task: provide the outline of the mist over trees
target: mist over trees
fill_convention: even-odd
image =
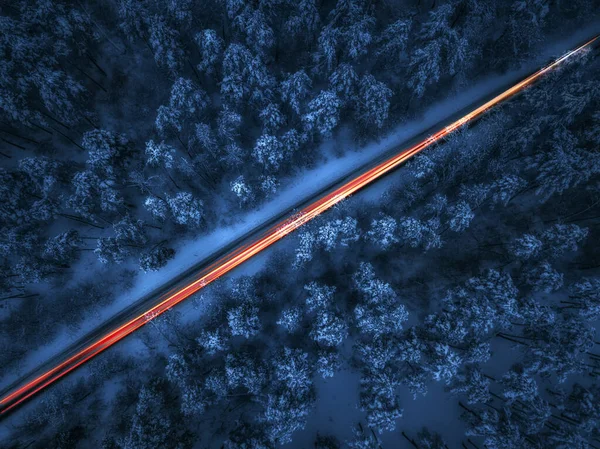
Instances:
[[[220,280],[190,300],[194,315],[171,311],[146,326],[135,341],[143,350],[97,357],[83,376],[70,378],[40,398],[10,431],[9,447],[99,447],[106,449],[173,447],[273,448],[293,443],[302,432],[314,432],[316,448],[449,448],[451,440],[473,448],[594,448],[600,446],[600,351],[596,329],[600,315],[598,209],[600,178],[600,95],[597,52],[590,52],[565,65],[514,100],[410,161],[374,202],[354,197],[300,229],[253,275]],[[136,272],[156,273],[175,257],[178,241],[219,228],[276,195],[295,175],[324,161],[327,141],[341,137],[367,143],[423,112],[428,105],[489,75],[516,68],[537,55],[545,40],[587,24],[599,7],[596,1],[362,1],[140,1],[78,2],[21,0],[0,6],[0,252],[1,364],[7,371],[18,370],[28,352],[52,340],[63,326],[74,332],[82,321],[128,289]],[[311,421],[326,382],[335,382],[344,371],[357,375],[346,387],[355,397],[355,424],[342,439]],[[440,385],[463,428],[406,427],[407,393],[415,404],[434,391]]]

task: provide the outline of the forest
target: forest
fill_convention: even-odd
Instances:
[[[0,447],[136,449],[171,448],[273,449],[281,446],[324,449],[600,449],[600,441],[600,237],[600,94],[598,49],[582,54],[473,125],[459,130],[365,192],[357,194],[290,235],[250,269],[218,280],[32,401],[0,433]],[[437,101],[454,96],[485,77],[518,70],[539,56],[550,42],[597,23],[597,0],[254,0],[107,0],[17,0],[0,5],[0,377],[22,374],[28,354],[66,333],[78,331],[83,320],[109,305],[142,275],[159,275],[186,242],[230,225],[280,194],[298,175],[327,161],[327,143],[344,140],[366,145],[421,117]],[[320,414],[337,382],[341,396],[333,417]],[[439,402],[449,412],[441,422],[427,419]]]

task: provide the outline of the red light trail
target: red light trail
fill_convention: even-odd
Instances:
[[[196,279],[185,286],[169,294],[164,300],[150,308],[144,313],[109,331],[53,368],[20,386],[0,400],[0,415],[3,415],[92,358],[193,294],[268,247],[307,222],[313,219],[336,204],[394,169],[406,161],[462,126],[478,118],[488,110],[515,95],[574,55],[587,48],[600,37],[596,36],[503,92],[435,133],[426,139],[386,160],[307,206],[299,212],[273,226],[252,242],[242,245],[219,259],[198,273]]]

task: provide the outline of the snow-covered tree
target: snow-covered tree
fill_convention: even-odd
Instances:
[[[263,126],[263,132],[267,134],[273,134],[281,127],[285,124],[285,119],[284,115],[280,112],[279,108],[275,103],[270,103],[261,111],[259,116]]]
[[[447,444],[439,433],[430,431],[425,426],[417,433],[416,443],[419,448],[430,449],[445,449],[449,446]]]
[[[300,115],[303,104],[305,100],[308,96],[312,87],[312,81],[303,69],[290,75],[281,83],[281,92],[282,100],[287,103],[296,114]]]
[[[247,184],[243,175],[241,175],[237,178],[231,182],[231,190],[237,197],[241,205],[252,202],[254,195],[251,187]]]
[[[555,377],[561,383],[565,382],[569,375],[585,372],[589,369],[584,354],[591,351],[594,345],[595,329],[588,326],[576,315],[559,318],[553,315],[539,319],[531,318],[523,328],[522,335],[528,345],[522,347],[526,354],[525,360],[526,368],[532,370],[532,375],[536,374],[544,378]]]
[[[217,122],[217,132],[218,136],[232,143],[239,134],[239,130],[242,123],[242,116],[229,107],[225,106],[220,110]]]
[[[436,342],[427,347],[427,362],[424,368],[428,371],[434,380],[443,382],[447,385],[449,385],[455,377],[463,361],[458,353],[448,345],[446,344]]]
[[[554,269],[547,260],[542,262],[526,270],[524,274],[525,283],[530,286],[531,286],[534,291],[539,291],[547,293],[550,293],[561,288],[563,284],[563,274]]]
[[[320,17],[318,8],[315,0],[300,0],[289,5],[295,9],[285,23],[283,28],[285,32],[284,38],[289,40],[293,44],[300,42],[307,44],[312,43],[320,27]]]
[[[261,328],[260,320],[258,316],[259,310],[256,306],[249,304],[242,304],[227,311],[227,318],[230,329],[232,335],[237,336],[242,336],[247,339],[257,334]]]
[[[525,180],[515,175],[506,175],[508,176],[503,176],[494,182],[492,188],[492,194],[491,198],[494,203],[501,204],[506,206],[510,200],[522,190],[524,189],[527,184]]]
[[[410,19],[400,19],[386,26],[377,40],[377,56],[381,58],[385,64],[393,68],[397,68],[401,59],[404,55],[409,41],[409,33],[413,24]]]
[[[219,352],[224,351],[228,348],[229,336],[228,332],[222,328],[218,328],[213,330],[203,330],[200,334],[196,341],[209,355],[213,355]]]
[[[381,129],[387,120],[390,106],[390,102],[393,92],[385,84],[377,80],[371,75],[365,75],[360,79],[359,91],[356,103],[356,114],[357,118],[363,125],[366,130],[373,128]]]
[[[316,371],[325,379],[329,378],[334,376],[336,372],[340,369],[341,365],[339,354],[335,350],[331,349],[323,349],[318,352],[318,354],[316,363],[317,365]]]
[[[236,422],[233,430],[229,432],[227,439],[223,443],[223,449],[273,449],[274,447],[264,424],[251,423],[245,422]]]
[[[549,257],[556,258],[561,256],[566,252],[571,251],[573,252],[578,250],[578,245],[587,238],[589,232],[587,228],[582,228],[574,224],[556,224],[547,229],[541,234],[540,238],[543,243],[545,252]]]
[[[221,83],[221,92],[226,104],[240,105],[242,101],[249,100],[251,104],[261,108],[265,106],[272,97],[274,88],[274,80],[261,60],[250,52],[247,48],[242,45],[233,43],[228,46],[223,61],[223,79]]]
[[[469,204],[465,201],[460,200],[455,204],[448,208],[449,220],[449,228],[456,232],[461,232],[468,228],[471,221],[475,216]]]
[[[367,239],[371,241],[374,244],[379,246],[384,250],[388,248],[399,241],[398,237],[396,236],[397,228],[397,223],[395,219],[387,215],[383,215],[379,218],[375,219],[371,222],[370,229],[367,233]]]
[[[161,268],[165,266],[169,260],[173,258],[175,254],[175,250],[171,248],[163,246],[157,246],[149,251],[144,253],[140,256],[139,263],[141,269],[145,272],[153,271],[157,271]]]
[[[376,278],[372,264],[361,262],[359,269],[354,275],[353,280],[356,290],[360,292],[361,300],[355,307],[354,312],[356,324],[361,331],[363,333],[377,337],[387,333],[394,334],[402,330],[404,322],[408,319],[408,312],[393,290],[390,285]]]
[[[341,38],[341,34],[339,30],[331,26],[327,26],[322,29],[318,38],[318,51],[314,58],[316,63],[320,66],[325,66],[327,72],[331,72],[338,64],[338,43]]]
[[[292,155],[298,151],[301,147],[307,140],[307,135],[304,133],[300,133],[295,129],[291,129],[283,134],[280,140],[282,144],[283,150],[286,154]]]
[[[333,303],[333,299],[336,289],[335,287],[331,287],[326,285],[322,285],[312,281],[310,284],[304,286],[304,288],[308,293],[306,300],[307,309],[312,312],[328,309]]]
[[[320,245],[327,251],[332,251],[337,245],[346,246],[353,242],[356,242],[360,237],[357,220],[351,217],[347,217],[342,220],[338,219],[332,220],[319,227],[316,237],[316,242]]]
[[[592,121],[590,125],[584,133],[585,138],[593,144],[600,145],[600,112],[597,112],[592,115]]]
[[[101,238],[97,240],[97,246],[94,252],[98,257],[99,261],[104,264],[113,263],[119,264],[123,262],[128,254],[128,252],[116,238],[112,237],[108,237],[106,238]]]
[[[457,27],[453,27],[454,5],[449,3],[444,3],[429,12],[428,20],[422,26],[418,37],[423,45],[417,45],[410,55],[408,70],[409,71],[408,86],[416,96],[422,97],[428,86],[437,83],[443,76],[451,76],[464,71],[468,67],[469,61],[468,43],[465,37],[461,35]]]
[[[237,15],[233,21],[233,25],[244,35],[248,46],[254,53],[262,56],[268,54],[275,44],[275,35],[272,28],[269,25],[263,12],[260,8],[255,9],[250,6],[246,6],[241,13]]]
[[[361,388],[359,400],[359,406],[362,411],[366,412],[369,427],[376,429],[382,434],[384,430],[391,431],[395,430],[397,418],[402,417],[403,411],[400,406],[397,390],[400,385],[400,379],[389,369],[385,369],[380,371],[369,370],[361,376]]]
[[[19,170],[26,174],[30,180],[34,183],[37,190],[47,195],[51,193],[60,183],[65,175],[64,171],[65,167],[64,162],[44,156],[37,157],[26,157],[19,160],[18,163]],[[9,189],[9,184],[4,185]],[[11,182],[7,180],[5,182]]]
[[[366,55],[370,46],[373,41],[373,29],[375,25],[375,19],[372,15],[367,2],[360,0],[338,0],[334,10],[330,12],[331,21],[324,27],[319,38],[319,44],[323,43],[321,38],[325,32],[335,36],[334,47],[340,55],[349,60],[356,60],[362,56]],[[326,48],[319,48],[318,56],[326,51]]]
[[[276,193],[279,186],[279,182],[274,176],[268,175],[264,175],[260,177],[261,181],[260,186],[262,192],[264,193],[266,197],[270,197]]]
[[[461,185],[459,193],[459,197],[470,205],[473,209],[479,207],[484,204],[485,201],[490,193],[490,184],[478,183],[471,185]],[[507,191],[498,189],[494,194],[499,194],[493,200],[497,202],[504,202],[509,199],[503,194]],[[503,183],[500,183],[495,185],[500,187]],[[511,176],[507,176],[508,179]]]
[[[359,79],[358,75],[351,64],[341,63],[329,77],[329,83],[333,91],[335,91],[344,102],[345,103],[351,103],[355,98],[359,83]]]
[[[503,395],[509,404],[510,404],[516,401],[529,401],[529,399],[538,395],[538,387],[536,381],[526,369],[522,365],[516,364],[501,378],[501,383],[503,387]]]
[[[84,133],[82,141],[82,147],[88,151],[88,158],[86,162],[90,170],[102,179],[113,179],[125,169],[129,158],[133,153],[130,143],[124,135],[111,132],[105,130],[97,129]]]
[[[196,123],[193,128],[193,132],[190,137],[188,146],[197,152],[209,157],[216,158],[219,150],[219,146],[213,132],[212,128],[207,123]]]
[[[376,435],[369,431],[365,431],[360,423],[359,425],[353,427],[353,438],[348,442],[348,446],[352,449],[379,449],[381,445],[376,436]]]
[[[309,358],[309,354],[299,349],[292,349],[285,346],[282,351],[273,360],[275,379],[283,384],[288,389],[296,391],[307,391],[311,389],[313,384],[312,377],[312,370]]]
[[[129,449],[142,449],[156,447],[161,447],[166,449],[191,448],[190,439],[181,433],[182,428],[181,424],[173,420],[169,413],[157,414],[156,410],[162,409],[166,411],[165,387],[155,382],[142,388],[139,393],[134,414],[128,433],[122,442],[122,447]]]
[[[232,390],[242,387],[251,394],[259,394],[264,387],[267,380],[267,371],[264,365],[252,355],[246,352],[238,352],[234,354],[228,354],[226,357],[225,371],[228,384]]]
[[[463,405],[463,408],[469,410],[462,415],[469,425],[465,435],[470,436],[481,437],[486,447],[502,449],[512,449],[523,448],[532,449],[535,447],[530,444],[522,433],[518,425],[513,418],[510,409],[506,408],[499,410],[495,409],[483,410],[474,412]]]
[[[122,243],[142,246],[149,240],[146,234],[143,221],[139,219],[134,219],[127,213],[122,219],[113,224],[114,235]]]
[[[512,255],[521,260],[526,260],[531,258],[535,258],[540,252],[544,244],[535,236],[531,234],[523,234],[522,237],[517,238],[509,245],[509,249]]]
[[[268,170],[276,171],[279,169],[280,165],[284,159],[284,155],[281,143],[275,136],[264,134],[257,140],[252,153],[257,162],[263,166]]]
[[[316,342],[321,345],[328,346],[339,346],[345,339],[348,333],[348,328],[342,317],[334,311],[330,310],[320,310],[316,312],[316,317],[309,335]]]
[[[96,175],[88,170],[74,174],[72,181],[73,193],[67,200],[67,206],[71,208],[81,216],[90,218],[100,211],[107,212],[117,212],[125,201],[117,189],[114,181],[109,179],[103,181]]]
[[[412,217],[404,217],[399,221],[398,226],[398,232],[401,242],[405,243],[412,247],[418,247],[421,243],[423,239],[423,225],[419,220]]]
[[[193,16],[193,0],[169,0],[167,3],[167,9],[169,16],[175,20],[181,26],[187,28],[191,25],[191,23]]]
[[[306,424],[307,418],[314,402],[314,393],[281,390],[274,394],[267,395],[267,402],[263,418],[268,424],[268,433],[269,439],[279,445],[288,443],[292,441],[292,434],[297,431],[304,429]]]
[[[175,148],[167,144],[163,141],[156,143],[152,140],[149,140],[146,144],[146,162],[149,166],[158,167],[172,168],[174,163],[174,155],[176,151]]]
[[[448,388],[451,393],[457,395],[465,396],[467,403],[472,404],[485,403],[491,400],[490,387],[490,381],[481,371],[477,365],[467,365],[464,370],[463,370],[457,374]]]
[[[542,35],[542,30],[546,21],[550,6],[548,0],[535,0],[531,1],[518,1],[511,4],[509,16],[506,22],[506,28],[502,37],[506,44],[506,49],[511,57],[516,61],[526,60],[531,54]]]
[[[312,131],[324,137],[328,137],[337,125],[339,120],[339,114],[341,103],[337,96],[334,92],[325,90],[318,94],[308,105],[308,112],[302,118],[305,127],[308,131]]]
[[[570,287],[569,301],[565,301],[566,307],[572,308],[585,318],[591,320],[596,320],[600,315],[600,278],[585,278]]]
[[[584,182],[594,173],[594,169],[600,169],[600,166],[588,163],[586,155],[578,146],[578,140],[576,136],[565,128],[559,128],[553,133],[551,149],[537,153],[530,167],[535,168],[538,173],[536,179],[539,186],[536,191],[545,201],[555,194],[561,194],[567,190]]]
[[[426,154],[420,153],[413,158],[408,163],[407,167],[410,172],[415,178],[420,179],[426,178],[433,174],[436,166],[435,162]]]
[[[314,234],[309,231],[301,231],[298,235],[299,243],[296,249],[295,254],[294,267],[298,268],[302,266],[307,262],[311,261],[313,257],[313,252],[316,245],[315,238]]]
[[[263,419],[269,424],[269,431],[270,437],[276,444],[284,444],[291,441],[292,433],[305,427],[307,417],[315,398],[312,379],[313,370],[308,358],[308,354],[298,349],[292,349],[285,347],[273,360],[273,367],[275,383],[274,393],[268,395]]]
[[[285,309],[281,313],[279,320],[278,318],[277,324],[283,327],[288,332],[293,333],[299,328],[302,317],[301,309],[298,307],[294,307]]]
[[[148,41],[151,48],[154,54],[154,59],[159,67],[164,67],[169,71],[171,75],[176,75],[180,72],[183,62],[184,52],[180,42],[178,31],[170,27],[164,17],[156,16],[150,20],[149,29],[150,35]]]
[[[144,206],[156,220],[162,221],[166,219],[169,210],[168,205],[165,201],[159,198],[155,197],[147,197],[144,202]]]
[[[201,56],[201,60],[197,67],[199,72],[211,75],[218,70],[218,64],[221,60],[224,48],[224,42],[217,34],[215,30],[209,29],[205,29],[195,35],[195,40],[200,50]]]
[[[197,119],[204,111],[208,105],[208,100],[207,95],[202,89],[189,79],[179,77],[175,81],[171,89],[171,93],[168,105],[164,105],[160,106],[157,112],[156,125],[157,130],[163,135],[167,135],[172,132],[181,132],[185,126],[186,122],[192,119]]]
[[[167,203],[176,223],[192,227],[198,227],[202,224],[204,215],[204,207],[203,203],[200,199],[196,198],[189,192],[178,192],[174,197],[167,196]]]
[[[444,311],[426,318],[426,323],[429,331],[435,335],[436,339],[456,345],[462,346],[466,343],[484,341],[493,331],[510,328],[510,323],[522,316],[517,299],[518,292],[510,275],[493,270],[487,270],[482,276],[469,279],[464,285],[449,290],[443,301]]]
[[[44,258],[48,259],[57,264],[62,264],[67,265],[77,257],[78,251],[82,241],[77,230],[69,230],[47,240],[43,252]]]

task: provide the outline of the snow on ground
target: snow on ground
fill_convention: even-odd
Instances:
[[[193,239],[182,240],[175,247],[177,254],[163,269],[154,273],[139,272],[131,289],[115,298],[112,304],[82,322],[76,331],[64,329],[52,342],[44,344],[31,352],[22,363],[19,372],[6,373],[1,380],[1,385],[7,385],[48,359],[54,356],[76,341],[91,329],[101,324],[139,298],[149,293],[224,246],[240,237],[282,211],[291,207],[302,199],[309,198],[335,179],[340,178],[412,137],[425,131],[437,123],[498,88],[509,85],[553,58],[565,52],[592,34],[598,26],[589,26],[570,37],[561,39],[550,45],[534,60],[530,61],[521,68],[501,76],[491,76],[456,95],[434,104],[420,118],[404,123],[377,142],[360,147],[355,143],[338,139],[323,143],[320,153],[326,155],[326,159],[319,167],[307,170],[295,178],[286,181],[276,197],[251,212],[245,213],[234,225],[222,228]],[[246,269],[252,270],[252,262],[246,262]],[[378,186],[374,192],[371,188],[369,195],[382,190]],[[344,151],[343,155],[338,155],[341,147]]]

